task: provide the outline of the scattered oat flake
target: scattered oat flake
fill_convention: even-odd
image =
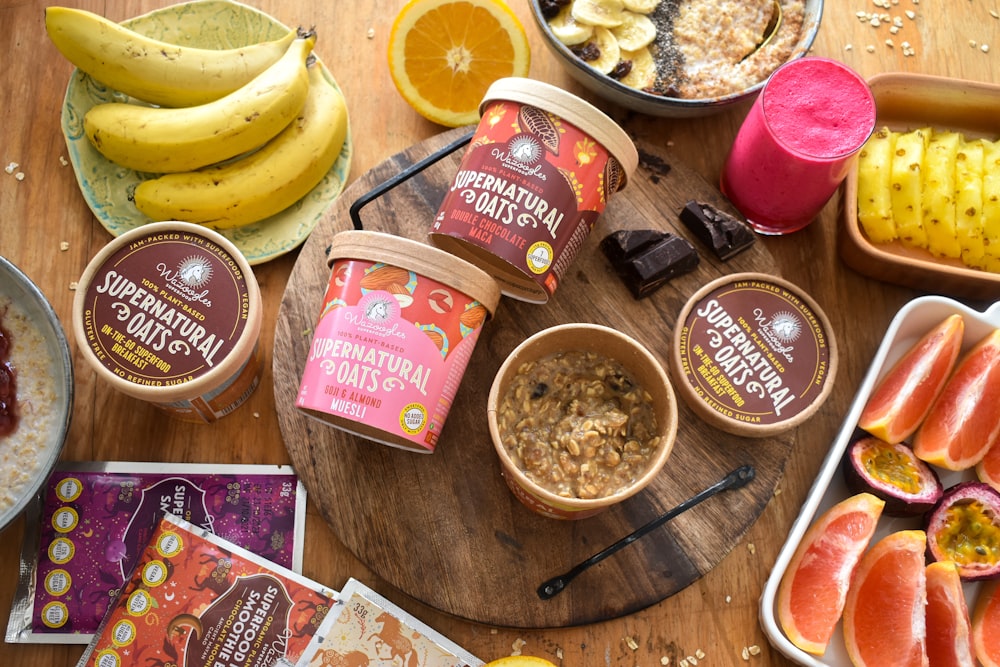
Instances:
[[[695,666],[699,663],[698,662],[697,658],[693,656],[688,656],[687,655],[686,660],[689,665]]]
[[[744,646],[741,652],[741,656],[744,661],[748,661],[750,657],[749,651],[748,647]]]
[[[559,660],[563,660],[564,655],[563,651],[561,647],[557,647],[556,652],[556,656]]]
[[[847,51],[851,51],[853,47],[852,46],[851,44],[847,44],[844,46],[844,50]]]
[[[259,419],[260,417],[260,413],[255,411],[252,414],[255,419]]]
[[[759,646],[757,645],[751,645],[751,646],[747,648],[751,656],[756,656],[760,654],[761,650]]]
[[[670,658],[667,656],[661,656],[660,660],[660,664],[664,666],[665,667],[669,665],[670,663]]]
[[[527,642],[519,637],[513,642],[512,647],[512,655],[521,655],[521,649],[525,646]]]
[[[707,656],[706,655],[703,650],[699,649],[697,649],[695,653],[695,656],[699,659],[703,659]]]
[[[755,544],[751,542],[747,544],[747,548],[748,550],[751,554],[755,554],[756,550]]]
[[[874,45],[868,45],[866,48],[867,52],[870,53],[874,53],[875,49]]]
[[[726,595],[725,600],[726,604],[732,603],[731,602],[732,598],[731,595]]]
[[[60,244],[60,250],[63,251],[67,251],[69,248],[69,243],[66,241],[61,241]]]
[[[6,173],[12,174],[18,169],[19,165],[17,162],[10,162],[5,168]]]
[[[373,28],[369,28],[367,32],[367,38],[372,40],[375,36],[375,29]]]
[[[71,281],[69,284],[69,288],[71,291],[75,291],[78,287],[78,282],[76,281]]]
[[[997,19],[1000,19],[1000,13],[994,10],[990,10],[990,14],[993,18]]]
[[[989,51],[989,45],[987,44],[983,44],[980,46],[980,50],[984,53],[988,53]]]
[[[687,659],[683,658],[684,659],[681,659],[679,663],[679,667],[689,667],[689,663]]]
[[[626,645],[633,651],[637,650],[640,647],[633,637],[629,636],[625,638]]]
[[[66,167],[69,163],[64,156],[60,155],[59,158],[60,165]]]
[[[15,174],[15,179],[19,181],[23,181],[26,175],[22,172],[17,172],[19,173]]]

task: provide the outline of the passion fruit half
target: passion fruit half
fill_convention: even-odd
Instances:
[[[843,472],[848,488],[854,493],[868,492],[883,500],[886,504],[882,512],[888,516],[907,517],[924,514],[939,502],[943,494],[943,486],[936,471],[925,462],[917,458],[910,447],[904,443],[891,444],[873,436],[865,434],[855,438],[849,445],[843,458]]]
[[[952,560],[958,566],[959,574],[964,581],[1000,578],[1000,493],[987,484],[976,481],[966,481],[946,489],[940,501],[926,516],[926,527],[929,556],[936,561]]]

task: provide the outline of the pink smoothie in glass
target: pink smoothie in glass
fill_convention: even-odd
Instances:
[[[739,131],[723,169],[721,187],[727,196],[759,233],[782,234],[798,230],[811,222],[838,188],[850,166],[850,160],[863,145],[874,129],[876,114],[874,99],[867,84],[857,73],[838,61],[817,57],[806,57],[791,61],[777,69],[766,83]]]

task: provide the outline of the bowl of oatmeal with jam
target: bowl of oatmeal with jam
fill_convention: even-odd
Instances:
[[[711,114],[756,94],[772,71],[785,62],[808,53],[819,29],[824,0],[531,0],[532,13],[546,44],[576,81],[595,94],[634,111],[663,117],[693,117]]]
[[[65,332],[50,304],[40,290],[19,268],[0,255],[0,531],[22,512],[48,477],[62,450],[70,423],[74,394],[74,380],[72,364]]]
[[[489,393],[487,411],[490,432],[506,484],[520,501],[538,514],[561,519],[579,519],[591,516],[643,490],[662,469],[670,455],[676,435],[678,414],[674,391],[661,364],[643,345],[619,331],[596,324],[576,323],[554,326],[534,334],[512,351],[500,368]]]

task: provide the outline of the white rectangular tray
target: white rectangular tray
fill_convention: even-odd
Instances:
[[[982,313],[951,299],[937,296],[927,296],[914,299],[903,307],[893,319],[848,412],[782,548],[762,594],[760,610],[761,624],[771,644],[788,658],[800,664],[815,667],[851,667],[844,645],[840,622],[823,656],[813,656],[794,646],[784,634],[777,619],[776,598],[778,585],[800,541],[813,520],[837,502],[851,495],[844,482],[841,470],[842,457],[855,432],[858,419],[873,388],[884,372],[924,334],[950,314],[960,313],[965,321],[963,352],[992,330],[1000,326],[1000,302],[996,302]],[[897,530],[921,527],[920,518],[899,518],[882,516],[871,544]],[[945,489],[962,480],[975,478],[975,471],[953,472],[937,469]],[[966,583],[964,588],[970,610],[980,584]]]

